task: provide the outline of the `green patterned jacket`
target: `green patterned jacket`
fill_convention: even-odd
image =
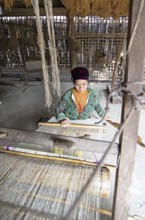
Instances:
[[[103,109],[99,103],[96,93],[93,89],[89,88],[88,89],[88,99],[86,105],[80,114],[78,113],[74,100],[72,93],[73,90],[71,89],[66,92],[61,99],[56,108],[56,114],[58,121],[60,121],[66,118],[71,119],[69,120],[85,119],[90,118],[94,110],[97,112],[100,117],[102,117],[104,114],[105,113]]]

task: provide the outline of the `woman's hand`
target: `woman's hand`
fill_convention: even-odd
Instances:
[[[69,127],[69,123],[67,119],[65,119],[61,121],[61,126],[64,127]]]

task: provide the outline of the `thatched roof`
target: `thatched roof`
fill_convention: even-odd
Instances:
[[[54,8],[57,7],[61,8],[59,7],[65,8],[67,9],[67,13],[69,17],[78,16],[88,16],[90,15],[95,16],[99,16],[105,18],[112,16],[113,17],[116,19],[121,16],[128,16],[128,12],[129,0],[76,0],[52,0],[53,6]],[[23,7],[31,7],[31,0],[0,0],[0,4],[7,10],[11,10],[11,8],[16,7],[21,9]],[[44,4],[43,0],[39,0],[39,4],[41,8],[45,5]]]
[[[68,11],[70,16],[80,16],[93,15],[102,17],[106,18],[107,17],[114,16],[112,17],[117,18],[120,16],[127,16],[128,14],[128,10],[129,0],[77,0],[79,1],[73,0],[62,0],[60,1],[64,4]]]

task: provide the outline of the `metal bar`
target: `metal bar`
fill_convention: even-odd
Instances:
[[[129,198],[130,200],[129,188],[131,184],[135,155],[137,141],[137,137],[140,111],[136,110],[133,114],[130,121],[125,128],[122,135],[120,143],[120,154],[121,154],[119,167],[117,172],[116,181],[113,210],[113,216],[112,220],[127,220],[128,216],[129,206]],[[136,81],[143,81],[143,71],[145,50],[145,46],[144,42],[145,36],[145,4],[143,0],[131,0],[130,3],[129,19],[128,32],[127,45],[130,49],[127,55],[126,60],[126,69],[125,82]],[[123,101],[122,118],[122,122],[131,107],[131,103],[128,97],[124,97]],[[141,92],[142,88],[141,85],[134,84],[130,84],[126,87],[137,94]],[[142,12],[139,18],[139,12],[142,5]],[[133,42],[131,48],[129,46],[129,42]],[[136,21],[138,25],[136,29]],[[135,34],[133,33],[135,29]],[[132,40],[132,35],[134,37]]]

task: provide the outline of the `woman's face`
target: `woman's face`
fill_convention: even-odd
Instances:
[[[82,93],[86,91],[88,87],[88,81],[87,80],[79,79],[80,80],[75,80],[75,81],[74,85],[77,91],[78,92]]]

